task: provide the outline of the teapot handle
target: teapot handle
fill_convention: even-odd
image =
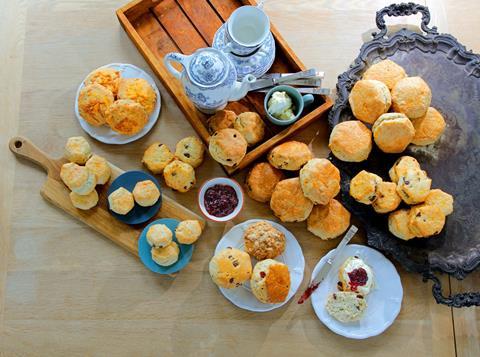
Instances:
[[[188,56],[183,55],[183,54],[171,52],[167,54],[164,58],[164,62],[167,68],[176,78],[181,79],[181,72],[180,72],[172,66],[171,62],[176,62],[180,63],[183,67],[186,67]]]

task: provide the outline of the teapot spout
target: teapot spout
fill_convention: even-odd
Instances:
[[[235,82],[229,101],[237,101],[245,97],[249,91],[250,89],[250,84],[255,82],[256,81],[256,77],[250,74],[246,76],[245,76],[241,82]]]

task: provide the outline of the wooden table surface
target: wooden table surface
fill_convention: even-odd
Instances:
[[[49,154],[60,156],[65,140],[71,136],[84,134],[74,116],[73,105],[77,86],[89,71],[108,62],[129,62],[151,71],[120,26],[113,12],[127,0],[41,0],[23,1],[0,0],[0,238],[0,355],[60,355],[64,356],[111,355],[273,355],[438,356],[480,356],[480,309],[474,308],[457,310],[437,305],[432,297],[430,284],[423,283],[419,277],[399,269],[405,293],[401,312],[397,320],[383,335],[363,341],[348,340],[331,332],[318,321],[310,304],[300,306],[293,302],[273,312],[256,314],[237,309],[226,300],[209,278],[208,262],[223,231],[222,224],[210,224],[196,247],[191,264],[174,279],[149,273],[137,259],[84,225],[44,201],[39,194],[45,175],[38,167],[17,160],[6,148],[10,137],[19,134],[29,137]],[[391,2],[382,0],[269,0],[265,9],[281,32],[307,66],[314,66],[326,72],[326,85],[333,88],[337,77],[357,55],[364,34],[375,28],[375,11]],[[159,84],[163,96],[161,118],[151,133],[135,143],[123,146],[109,146],[90,140],[94,150],[124,169],[139,169],[142,153],[149,143],[159,140],[172,147],[181,138],[194,132],[172,100]],[[433,22],[441,32],[450,32],[469,48],[480,52],[479,23],[480,2],[465,0],[428,0]],[[306,272],[302,289],[318,259],[339,242],[323,242],[307,232],[303,224],[288,224],[288,228],[297,236],[306,257]],[[317,156],[326,155],[327,126],[323,120],[299,134],[301,139],[310,140],[318,129],[320,137],[314,142]],[[454,291],[479,290],[480,275],[477,271],[461,283],[444,277],[443,283]],[[248,200],[240,220],[256,217],[273,218],[267,207]],[[224,175],[221,168],[208,157],[197,173],[199,183],[212,176]],[[186,194],[165,193],[196,212],[196,189]],[[413,25],[417,19],[406,20]]]

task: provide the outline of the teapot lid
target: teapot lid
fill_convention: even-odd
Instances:
[[[211,48],[204,48],[196,51],[193,55],[188,68],[188,73],[191,80],[201,86],[208,87],[216,85],[224,81],[228,74],[231,64],[226,56],[219,50]]]

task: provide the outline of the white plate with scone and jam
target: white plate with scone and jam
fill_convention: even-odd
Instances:
[[[210,274],[222,293],[231,303],[243,309],[256,312],[266,312],[279,308],[289,301],[296,293],[303,279],[304,274],[305,262],[301,247],[292,233],[278,223],[266,220],[252,219],[237,225],[227,232],[219,242],[215,250],[215,254],[210,263]],[[259,240],[270,235],[274,237],[278,235],[281,239],[281,247],[277,246],[270,240],[269,247],[265,249],[256,249],[263,244]],[[229,269],[219,272],[219,267],[229,266],[230,262],[228,258],[233,261],[233,269],[242,268],[242,264],[247,266],[243,271],[243,279]],[[212,270],[212,264],[217,257],[216,265]],[[278,303],[268,303],[276,299]],[[254,256],[260,258],[258,261]],[[286,284],[281,283],[287,280]],[[251,230],[256,228],[256,232]],[[240,262],[240,266],[235,268]],[[253,241],[258,238],[257,242]]]
[[[132,142],[141,138],[151,130],[158,119],[161,107],[161,98],[160,93],[153,78],[143,70],[131,64],[117,63],[111,63],[96,69],[88,74],[78,87],[75,99],[75,114],[83,130],[98,141],[108,144],[124,144]],[[107,111],[114,113],[115,123],[106,123]],[[89,91],[85,89],[87,81],[90,86]],[[79,108],[79,100],[83,102]],[[117,124],[116,130],[111,129]]]
[[[387,258],[377,251],[366,246],[350,244],[342,251],[338,266],[332,266],[326,278],[311,295],[311,302],[315,312],[324,325],[337,334],[351,339],[364,339],[381,334],[394,322],[400,311],[403,297],[403,290],[400,278],[394,266]],[[312,277],[316,276],[324,264],[333,256],[334,250],[332,250],[319,261],[312,273]],[[359,270],[363,270],[364,276],[359,276]]]

